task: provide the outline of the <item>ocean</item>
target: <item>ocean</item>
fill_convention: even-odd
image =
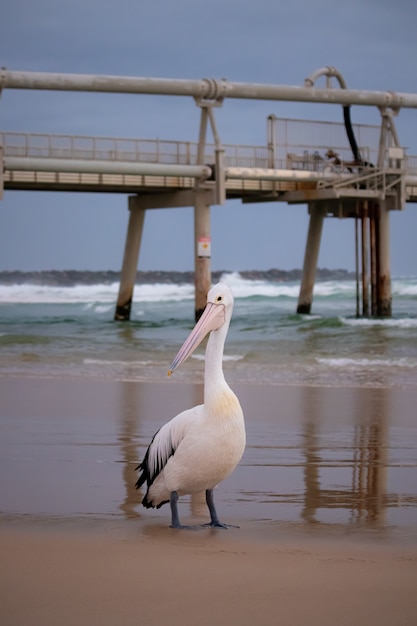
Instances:
[[[235,296],[234,314],[226,344],[224,362],[225,377],[236,392],[244,410],[247,433],[247,447],[237,470],[215,490],[218,509],[226,520],[243,526],[255,536],[269,534],[275,539],[288,532],[360,533],[372,531],[380,538],[397,537],[401,540],[417,542],[417,425],[416,421],[417,375],[417,278],[393,278],[393,316],[389,319],[356,319],[356,293],[354,280],[321,280],[316,283],[311,315],[296,315],[299,281],[252,280],[237,273],[227,273],[221,278],[231,286]],[[0,287],[0,518],[11,523],[52,523],[121,525],[124,533],[130,528],[148,529],[169,524],[169,507],[145,512],[140,503],[143,495],[135,490],[136,468],[156,430],[176,413],[201,402],[205,348],[201,347],[168,379],[168,367],[194,324],[194,296],[192,283],[143,283],[136,286],[130,322],[113,322],[118,284],[94,283],[90,275],[88,284],[4,284]],[[182,516],[207,518],[206,506],[186,497],[181,499]]]
[[[299,281],[282,282],[244,279],[239,273],[225,273],[221,278],[232,288],[235,298],[234,313],[225,349],[224,368],[229,383],[289,384],[294,385],[391,387],[417,387],[417,277],[397,277],[392,280],[393,316],[389,319],[356,318],[356,286],[354,280],[324,280],[316,282],[311,315],[296,315]],[[164,381],[172,360],[194,323],[194,292],[192,283],[161,283],[136,285],[130,323],[113,321],[118,284],[78,284],[74,285],[0,284],[0,374],[4,376],[89,378],[128,381]],[[205,349],[201,347],[173,378],[178,381],[194,382],[202,379]]]

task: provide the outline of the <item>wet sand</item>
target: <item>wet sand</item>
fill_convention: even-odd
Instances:
[[[163,384],[0,378],[0,557],[0,623],[7,625],[140,624],[202,625],[222,624],[349,625],[414,625],[417,613],[417,426],[415,418],[416,390],[352,389],[252,386],[237,387],[247,420],[248,448],[237,471],[215,491],[220,518],[241,527],[224,531],[175,531],[168,528],[169,509],[145,511],[138,504],[140,496],[133,487],[134,467],[156,427],[180,410],[201,400],[201,387],[178,382]],[[202,502],[185,498],[179,507],[183,522],[207,520]]]
[[[356,624],[414,626],[417,612],[417,549],[381,548],[328,543],[242,540],[233,535],[174,532],[160,527],[151,537],[139,536],[126,538],[76,533],[3,532],[0,536],[0,548],[2,557],[0,619],[5,626],[26,625],[106,625],[168,624],[190,626],[273,624],[339,626]]]

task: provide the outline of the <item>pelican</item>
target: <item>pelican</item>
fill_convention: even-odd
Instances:
[[[172,374],[194,351],[206,335],[210,333],[205,354],[204,403],[179,413],[156,432],[142,461],[136,469],[141,471],[135,487],[139,488],[146,482],[147,490],[142,502],[144,508],[159,507],[169,502],[171,509],[171,529],[188,528],[180,523],[177,503],[179,496],[205,492],[210,518],[209,527],[228,528],[228,524],[220,523],[214,503],[213,489],[232,472],[240,461],[245,447],[246,439],[243,413],[239,401],[225,380],[222,367],[224,346],[233,310],[233,296],[229,287],[222,282],[210,288],[207,298],[207,303],[202,315],[171,364],[168,375]]]

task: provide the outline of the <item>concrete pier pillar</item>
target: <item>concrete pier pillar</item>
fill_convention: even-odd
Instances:
[[[377,263],[378,268],[377,273],[377,315],[383,317],[390,317],[392,312],[391,276],[390,273],[390,240],[389,213],[383,200],[379,207],[378,232]]]
[[[372,317],[377,316],[377,303],[378,299],[377,296],[377,228],[376,207],[375,204],[372,208],[371,215],[369,221],[370,232],[369,236],[370,246],[370,271],[371,293],[371,313]]]
[[[203,190],[196,190],[194,197],[194,219],[195,241],[195,319],[198,320],[202,313],[206,304],[207,294],[211,285],[211,240],[209,195]]]
[[[324,210],[319,206],[314,206],[312,203],[309,207],[310,211],[310,219],[304,261],[302,278],[298,303],[297,309],[297,313],[302,314],[309,314],[311,311],[314,285],[318,259],[324,218]]]
[[[128,198],[129,218],[120,283],[114,320],[126,321],[130,319],[130,314],[137,269],[145,215],[145,209],[141,203],[141,198],[134,196]]]
[[[361,219],[361,249],[362,271],[362,315],[365,317],[369,317],[369,218],[365,209]]]

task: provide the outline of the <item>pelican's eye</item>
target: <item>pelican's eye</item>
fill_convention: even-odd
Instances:
[[[217,295],[216,301],[218,302],[222,302],[223,298],[220,294],[218,297]]]

